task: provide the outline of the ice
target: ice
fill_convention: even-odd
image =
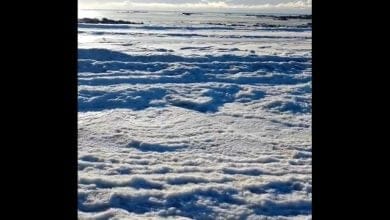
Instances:
[[[311,165],[311,29],[309,16],[283,17],[236,14],[207,13],[184,15],[178,13],[156,12],[130,13],[124,12],[108,18],[133,22],[128,24],[101,24],[79,23],[78,78],[78,188],[78,209],[80,219],[160,219],[164,218],[183,219],[311,219],[312,182]]]

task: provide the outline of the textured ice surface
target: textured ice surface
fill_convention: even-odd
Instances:
[[[311,20],[289,19],[285,21],[242,15],[207,14],[186,16],[179,13],[163,14],[144,13],[143,19],[137,15],[121,15],[120,19],[145,23],[141,25],[112,24],[79,24],[79,71],[78,75],[79,127],[78,168],[79,172],[78,199],[79,218],[84,219],[158,219],[170,217],[177,219],[311,219],[311,28],[303,25]]]

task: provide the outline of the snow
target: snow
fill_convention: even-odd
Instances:
[[[311,20],[288,19],[284,21],[234,14],[227,16],[212,13],[200,16],[186,16],[179,13],[160,13],[124,14],[113,11],[110,18],[145,23],[141,24],[79,24],[78,93],[79,110],[78,117],[78,210],[80,219],[159,219],[163,218],[184,219],[311,219],[312,182],[311,173],[311,28],[298,26]],[[284,27],[258,27],[257,23],[279,24]]]

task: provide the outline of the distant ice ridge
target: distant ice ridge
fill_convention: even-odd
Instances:
[[[297,27],[298,21],[293,19],[281,20],[246,15],[244,20],[234,15],[229,16],[230,24],[242,24],[231,29],[215,28],[226,22],[225,17],[211,16],[181,16],[192,20],[177,21],[180,27],[169,24],[161,17],[161,23],[147,23],[141,25],[101,24],[79,24],[79,59],[78,83],[79,97],[78,166],[79,174],[78,205],[79,219],[311,219],[312,182],[311,167],[311,29],[307,27]],[[260,22],[271,23],[267,19],[296,27],[278,31],[278,26],[261,29],[252,25]],[[153,27],[173,27],[169,28],[146,28]],[[249,36],[273,36],[269,37],[253,37]],[[301,18],[307,23],[307,18]]]

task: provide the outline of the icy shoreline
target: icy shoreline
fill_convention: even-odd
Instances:
[[[311,28],[295,27],[308,21],[291,21],[284,30],[269,21],[263,21],[268,27],[259,28],[252,25],[259,22],[259,17],[247,17],[242,26],[231,26],[224,30],[219,23],[230,24],[239,24],[241,17],[229,17],[229,22],[217,16],[208,18],[192,15],[182,15],[186,19],[193,16],[193,21],[184,21],[178,25],[163,21],[157,23],[152,19],[144,24],[79,24],[79,42],[78,103],[79,181],[78,198],[79,218],[84,219],[157,219],[170,217],[176,219],[311,219],[312,180],[311,175]]]

